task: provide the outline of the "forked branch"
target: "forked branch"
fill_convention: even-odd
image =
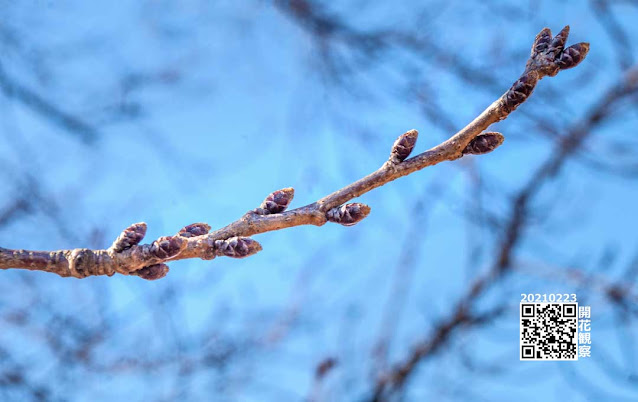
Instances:
[[[81,249],[50,251],[35,251],[0,249],[0,269],[17,268],[52,272],[62,276],[81,278],[94,275],[112,275],[116,273],[138,276],[149,280],[162,278],[168,271],[167,262],[190,258],[209,260],[219,256],[238,258],[247,257],[261,250],[259,243],[248,237],[257,234],[302,225],[321,225],[332,222],[348,226],[356,224],[369,214],[371,208],[364,204],[347,202],[391,181],[444,161],[453,161],[465,155],[489,153],[502,144],[504,138],[500,133],[484,132],[490,125],[504,119],[530,96],[539,81],[546,76],[555,76],[559,71],[574,67],[584,59],[589,49],[589,43],[580,43],[564,48],[570,28],[566,27],[553,38],[548,28],[543,29],[536,37],[524,72],[511,88],[470,123],[446,141],[412,158],[408,158],[415,146],[418,134],[416,130],[411,130],[400,136],[392,147],[389,158],[379,169],[349,185],[309,205],[286,211],[294,195],[292,188],[275,191],[266,198],[258,208],[248,212],[238,220],[223,228],[210,232],[210,226],[204,223],[197,223],[186,226],[175,235],[162,237],[149,244],[140,244],[146,232],[146,223],[136,223],[125,229],[108,249],[100,250]]]

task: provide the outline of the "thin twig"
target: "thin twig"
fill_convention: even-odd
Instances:
[[[96,129],[81,119],[62,110],[52,103],[28,88],[11,79],[0,63],[0,90],[7,96],[18,100],[39,114],[47,118],[52,122],[66,130],[78,136],[84,144],[89,144],[95,141],[98,137],[98,133]]]
[[[585,114],[585,118],[574,125],[559,142],[555,151],[536,171],[514,199],[512,212],[505,226],[503,239],[497,250],[496,259],[490,270],[475,279],[465,294],[459,299],[453,312],[446,318],[425,338],[416,343],[411,349],[411,353],[378,378],[369,401],[385,401],[402,389],[415,371],[416,367],[427,358],[432,357],[446,345],[457,331],[469,324],[468,317],[476,300],[513,268],[512,261],[515,249],[522,241],[529,218],[530,205],[534,197],[548,181],[557,175],[572,155],[574,155],[593,131],[607,119],[617,103],[627,97],[638,92],[638,70],[632,70],[621,80],[610,88]],[[613,292],[608,292],[609,297],[614,298]]]
[[[242,218],[221,229],[209,233],[210,227],[203,223],[188,225],[175,235],[162,237],[150,244],[139,245],[146,232],[146,225],[142,223],[132,225],[119,236],[110,248],[103,250],[77,249],[50,252],[0,249],[0,268],[18,268],[45,271],[78,278],[94,275],[112,275],[116,273],[139,276],[145,279],[157,279],[166,275],[168,268],[165,263],[170,261],[189,258],[211,259],[220,256],[243,258],[262,250],[259,244],[247,236],[302,225],[323,225],[329,221],[348,226],[365,219],[371,208],[361,203],[345,203],[391,181],[444,161],[453,161],[467,154],[484,154],[492,151],[504,141],[500,133],[483,133],[490,125],[504,119],[530,96],[538,82],[545,76],[554,76],[561,70],[574,67],[584,59],[589,49],[588,43],[581,43],[564,48],[570,28],[566,27],[552,39],[550,30],[546,27],[536,37],[524,72],[511,88],[470,123],[446,141],[414,157],[407,159],[416,144],[417,130],[411,130],[400,136],[394,144],[389,158],[378,170],[335,192],[311,204],[285,212],[293,197],[293,189],[283,189],[270,194],[258,208],[245,214]]]

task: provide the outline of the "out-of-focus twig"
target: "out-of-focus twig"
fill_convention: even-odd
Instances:
[[[456,331],[467,324],[467,317],[476,299],[501,277],[510,271],[515,248],[521,243],[528,221],[531,201],[544,185],[557,175],[569,159],[598,126],[603,123],[613,110],[615,104],[628,96],[638,92],[638,75],[631,72],[604,94],[599,101],[588,110],[583,120],[575,124],[569,132],[563,137],[547,160],[538,168],[514,199],[511,213],[504,227],[503,237],[496,253],[496,260],[489,271],[475,280],[468,290],[457,303],[453,313],[436,327],[430,335],[416,344],[407,357],[387,372],[383,373],[377,381],[373,390],[371,400],[378,401],[386,400],[394,393],[401,390],[419,363],[431,356],[447,343]]]
[[[81,119],[64,111],[32,90],[17,82],[9,76],[0,63],[0,88],[5,95],[19,101],[37,113],[45,117],[50,121],[71,133],[75,134],[81,139],[83,143],[88,144],[94,141],[98,138],[98,131],[93,127]]]

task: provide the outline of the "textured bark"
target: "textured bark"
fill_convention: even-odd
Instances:
[[[545,28],[536,37],[524,72],[511,88],[466,126],[446,141],[414,157],[406,159],[414,148],[418,132],[412,129],[399,137],[392,147],[389,158],[379,169],[351,184],[311,204],[285,212],[294,195],[293,189],[289,188],[276,191],[269,195],[257,209],[248,212],[241,218],[225,227],[209,233],[210,227],[203,223],[188,225],[173,236],[162,237],[149,244],[139,245],[147,229],[144,223],[133,224],[121,234],[108,250],[77,249],[52,251],[53,252],[0,249],[0,268],[18,268],[54,272],[61,276],[81,278],[93,275],[112,275],[116,273],[139,276],[145,279],[157,279],[166,275],[168,268],[165,264],[170,261],[189,258],[211,259],[220,256],[243,258],[262,250],[258,242],[247,237],[257,234],[302,225],[322,225],[329,221],[347,226],[355,224],[366,217],[371,208],[361,203],[343,204],[359,196],[396,179],[445,161],[453,161],[469,153],[480,154],[490,152],[501,144],[504,137],[497,133],[481,133],[494,123],[502,120],[529,98],[539,81],[546,76],[554,76],[561,70],[574,67],[584,59],[589,49],[588,43],[580,43],[564,49],[570,27],[566,27],[552,38],[550,29]]]

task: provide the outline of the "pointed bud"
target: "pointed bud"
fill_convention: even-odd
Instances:
[[[512,86],[505,95],[505,106],[508,112],[510,112],[517,108],[521,104],[531,95],[538,80],[538,76],[535,74],[523,74]]]
[[[136,223],[130,226],[123,231],[113,243],[109,249],[117,253],[121,252],[131,247],[140,243],[144,237],[146,233],[147,227],[146,223],[140,222],[141,223]]]
[[[174,257],[181,252],[183,248],[187,245],[187,241],[183,237],[179,236],[166,236],[158,239],[154,241],[151,245],[150,249],[150,253],[157,258],[164,259],[168,259]]]
[[[462,152],[463,155],[472,154],[476,155],[485,154],[491,152],[503,143],[504,139],[503,135],[497,132],[486,132],[480,134],[471,141]]]
[[[569,48],[565,49],[558,59],[557,64],[561,70],[572,68],[579,64],[586,56],[589,50],[589,43],[583,42],[567,47]]]
[[[416,143],[418,135],[418,130],[411,130],[398,137],[398,139],[394,142],[389,160],[392,163],[399,163],[406,159],[411,153]]]
[[[131,275],[139,276],[140,278],[148,280],[155,280],[160,279],[166,276],[169,271],[169,267],[165,264],[156,264],[149,266],[143,268],[139,270],[131,272]]]
[[[531,83],[535,85],[539,79],[545,76],[556,76],[560,70],[574,67],[584,59],[589,49],[589,44],[585,43],[580,43],[565,49],[565,45],[569,35],[570,30],[569,26],[565,26],[557,35],[552,38],[549,29],[545,28],[538,34],[532,47],[531,56],[527,63],[524,76],[534,75],[535,80]],[[513,95],[508,92],[508,96]],[[509,112],[515,109],[510,109]]]
[[[338,223],[345,226],[352,226],[364,219],[370,212],[370,207],[361,203],[350,203],[332,209],[327,212],[326,215],[327,220],[331,222]]]
[[[570,29],[569,25],[567,25],[552,39],[547,50],[548,53],[553,53],[556,57],[563,51],[565,44],[568,38]]]
[[[550,43],[552,38],[551,34],[551,30],[548,28],[544,28],[536,37],[533,46],[532,45],[531,57],[535,57],[537,53],[541,53],[548,49]]]
[[[220,256],[225,256],[235,258],[242,258],[250,256],[262,250],[261,245],[256,241],[250,238],[244,237],[234,237],[224,240],[216,240],[214,243],[215,253]]]
[[[275,214],[280,213],[286,210],[292,200],[294,196],[294,188],[283,188],[285,189],[278,190],[268,195],[265,200],[261,203],[260,207],[254,210],[255,213],[261,215]]]
[[[211,228],[209,224],[203,223],[195,223],[187,226],[183,228],[179,231],[177,235],[186,238],[195,237],[207,234]]]

